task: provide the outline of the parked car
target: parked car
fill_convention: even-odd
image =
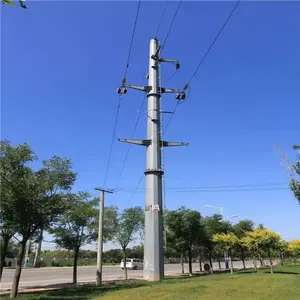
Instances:
[[[143,260],[139,259],[131,258],[126,258],[126,265],[127,269],[136,270],[140,269],[141,271],[143,268]],[[123,258],[120,264],[120,267],[123,271],[124,267],[124,260]]]

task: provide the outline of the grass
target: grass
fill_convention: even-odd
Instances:
[[[167,279],[159,283],[150,283],[142,281],[131,281],[109,285],[105,287],[98,288],[94,286],[86,286],[75,288],[70,288],[58,291],[51,291],[39,293],[19,295],[18,299],[25,300],[51,300],[56,299],[67,300],[72,299],[81,300],[127,300],[125,299],[144,300],[152,299],[159,300],[264,300],[299,300],[300,290],[300,266],[292,266],[276,267],[275,272],[272,276],[269,270],[261,270],[257,272],[250,270],[238,272],[233,275],[227,274],[221,274],[209,276],[182,277]],[[5,296],[0,299],[7,299]]]

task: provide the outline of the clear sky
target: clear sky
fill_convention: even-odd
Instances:
[[[300,124],[299,119],[300,101],[300,42],[299,38],[300,20],[300,3],[296,1],[287,2],[269,1],[250,1],[241,3],[192,83],[190,98],[176,111],[165,138],[172,141],[186,141],[191,144],[187,147],[165,149],[166,188],[241,185],[283,184],[265,192],[253,187],[251,191],[222,191],[171,192],[167,192],[167,207],[172,210],[184,205],[208,215],[218,211],[203,207],[208,204],[224,207],[225,216],[239,214],[240,219],[247,217],[265,225],[291,239],[299,236],[300,208],[290,191],[277,189],[287,187],[288,179],[272,149],[278,143],[293,161],[296,157],[291,148],[293,144],[300,143]],[[1,139],[8,138],[15,144],[28,142],[42,161],[55,154],[70,158],[78,175],[74,190],[84,190],[96,195],[94,188],[103,184],[118,99],[116,92],[123,76],[138,2],[68,1],[28,2],[28,10],[1,4]],[[181,68],[174,78],[168,79],[173,73],[174,66],[163,65],[163,87],[182,88],[191,75],[235,3],[230,1],[183,1],[164,51],[164,57],[181,60]],[[149,41],[154,36],[164,5],[162,1],[142,2],[127,79],[130,84],[146,84]],[[118,205],[121,209],[133,205],[144,205],[144,182],[129,204],[132,193],[145,169],[145,148],[133,146],[119,184],[120,192],[106,197],[106,205]],[[116,137],[131,138],[143,97],[142,93],[130,90],[122,99]],[[128,145],[116,141],[113,148],[111,165],[108,173],[107,188],[115,188]],[[169,2],[158,38],[164,40],[178,2]],[[146,138],[146,116],[143,112],[135,138]],[[173,95],[163,96],[163,110],[172,110],[176,103]]]

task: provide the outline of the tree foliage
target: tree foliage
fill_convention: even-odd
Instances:
[[[297,159],[296,163],[292,166],[294,168],[295,172],[297,175],[298,179],[296,178],[292,178],[290,182],[290,187],[299,203],[300,205],[300,184],[299,180],[300,174],[300,146],[298,145],[294,145],[293,147],[297,152]]]
[[[64,212],[49,231],[50,233],[54,235],[54,242],[61,248],[73,251],[74,258],[73,271],[73,283],[77,283],[77,263],[79,251],[81,247],[93,241],[95,237],[94,231],[98,212],[95,208],[98,199],[91,199],[91,197],[88,193],[81,192],[67,195],[68,206]]]
[[[2,0],[2,4],[8,4],[12,6],[15,6],[15,2],[11,0]],[[19,0],[19,4],[22,8],[27,9],[27,7],[24,2],[26,1],[24,0]]]
[[[171,211],[167,212],[165,216],[166,220],[167,239],[168,245],[169,243],[180,252],[188,251],[189,263],[189,273],[192,274],[192,250],[193,246],[197,244],[200,238],[201,232],[201,214],[197,211],[188,209],[184,207],[182,207],[175,211]]]
[[[19,245],[19,250],[17,264],[11,291],[11,297],[15,297],[17,293],[19,281],[21,275],[22,263],[25,252],[25,246],[28,240],[40,229],[50,226],[64,210],[66,202],[65,199],[65,193],[69,191],[75,179],[76,175],[71,169],[71,163],[69,160],[55,156],[49,160],[43,161],[43,167],[39,171],[35,171],[27,164],[37,158],[27,143],[14,147],[7,141],[1,141],[1,158],[0,162],[1,188],[5,196],[1,201],[1,226],[10,226],[21,238]]]
[[[114,241],[121,246],[123,253],[125,276],[126,280],[127,279],[126,256],[126,249],[129,243],[134,242],[139,231],[143,230],[144,224],[144,213],[142,207],[136,206],[138,207],[126,208],[123,212],[118,214],[118,217],[116,223],[116,229],[114,237]]]
[[[300,255],[300,239],[296,239],[294,240],[293,240],[289,243],[288,248],[289,252],[295,257],[299,257]]]
[[[231,232],[227,233],[218,233],[213,235],[212,240],[215,243],[221,247],[221,248],[229,253],[230,263],[231,273],[233,273],[233,267],[231,255],[231,250],[238,245],[239,241],[238,237],[233,233]]]

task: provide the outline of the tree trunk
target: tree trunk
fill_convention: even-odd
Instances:
[[[12,290],[11,288],[10,298],[14,298],[17,296],[18,292],[18,288],[21,275],[23,260],[24,258],[26,245],[27,239],[23,239],[19,244],[19,249],[17,257],[17,262],[15,271],[13,279]]]
[[[43,238],[43,228],[41,228],[41,231],[39,237],[39,241],[36,253],[35,255],[34,264],[33,266],[36,268],[39,268],[40,267],[41,251],[42,244]]]
[[[76,284],[77,282],[77,267],[78,257],[79,251],[79,247],[77,247],[74,249],[74,253],[73,268],[73,284]]]
[[[188,248],[188,252],[189,266],[189,275],[192,275],[192,251],[191,247]]]
[[[127,268],[126,261],[126,249],[123,249],[123,254],[124,266],[123,264],[124,268],[125,276],[125,280],[129,279],[128,278]]]
[[[273,274],[273,264],[271,254],[270,248],[268,248],[268,253],[270,264],[271,274]]]
[[[264,268],[265,266],[264,260],[262,259],[261,255],[259,255],[260,265],[261,263],[261,268]]]
[[[201,253],[199,253],[199,264],[200,272],[204,271],[203,270],[202,267],[202,260]]]
[[[233,274],[233,264],[232,260],[231,251],[229,251],[229,255],[230,267],[231,274]]]
[[[181,269],[181,273],[184,274],[184,262],[183,257],[184,259],[183,255],[184,257],[184,253],[182,251],[180,259]]]
[[[253,256],[253,263],[255,270],[256,272],[257,270],[257,265],[256,256]]]
[[[221,264],[220,257],[218,256],[217,258],[219,269],[222,269]]]
[[[246,269],[245,260],[245,256],[244,249],[241,249],[241,257],[243,265],[243,269]]]
[[[212,256],[210,251],[209,253],[209,261],[211,269],[211,273],[213,273],[213,269]]]
[[[1,251],[0,256],[1,254],[0,263],[0,283],[1,281],[4,265],[5,265],[5,260],[7,253],[8,245],[10,238],[4,237],[2,239],[3,242],[1,246]]]

